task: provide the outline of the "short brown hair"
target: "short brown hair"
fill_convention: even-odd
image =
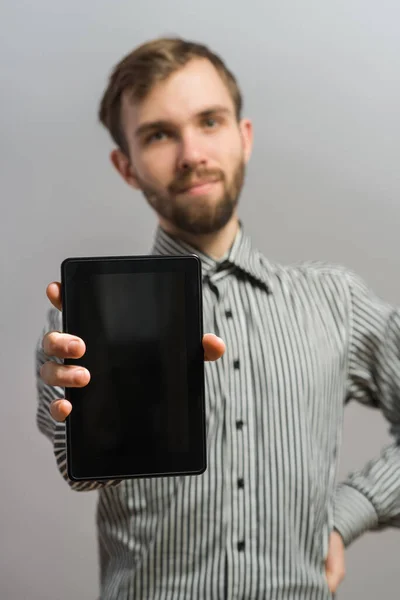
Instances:
[[[121,102],[122,94],[126,91],[131,92],[132,98],[137,101],[143,100],[155,84],[166,79],[193,59],[202,58],[209,60],[214,66],[226,85],[233,100],[237,119],[241,119],[242,103],[242,96],[235,77],[226,66],[222,59],[214,53],[205,45],[178,38],[159,38],[141,45],[126,56],[116,65],[111,74],[99,108],[99,118],[101,122],[109,131],[113,140],[125,154],[129,154],[121,121]]]

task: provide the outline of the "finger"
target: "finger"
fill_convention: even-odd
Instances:
[[[336,575],[332,573],[327,573],[327,575],[326,575],[328,587],[331,593],[335,593],[337,591],[338,583],[339,583],[338,579]]]
[[[47,362],[41,367],[40,372],[41,377],[45,383],[51,386],[56,386],[78,388],[86,386],[90,380],[90,374],[87,369],[73,365],[65,365],[54,362]]]
[[[205,358],[204,357],[205,361],[214,361],[222,357],[226,349],[225,344],[222,339],[213,334],[205,334],[203,337],[203,346]]]
[[[69,415],[71,413],[72,407],[71,403],[65,399],[60,399],[52,402],[50,406],[50,412],[52,416],[55,420],[59,422],[63,422]]]
[[[331,593],[333,593],[335,592],[334,585],[334,578],[330,572],[326,572],[326,579],[328,587]]]
[[[46,294],[51,303],[59,310],[61,311],[62,309],[61,294],[61,284],[58,282],[52,282],[47,286],[46,290]]]
[[[46,355],[59,358],[81,358],[84,354],[86,350],[86,346],[82,339],[72,335],[54,331],[46,334],[43,339],[43,349]]]
[[[338,570],[334,571],[326,571],[326,576],[329,588],[332,593],[336,592],[341,582],[343,581],[345,574],[343,570]]]

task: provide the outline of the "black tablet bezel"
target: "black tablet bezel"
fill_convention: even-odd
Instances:
[[[196,255],[166,256],[143,255],[139,256],[77,257],[64,259],[61,266],[62,320],[64,332],[80,336],[78,331],[71,331],[69,315],[69,297],[68,293],[71,276],[75,279],[90,274],[180,272],[185,274],[186,337],[188,396],[188,406],[190,437],[190,453],[186,455],[175,455],[175,469],[167,468],[168,457],[165,457],[165,468],[159,472],[145,472],[133,473],[126,469],[122,472],[115,471],[86,473],[78,472],[76,459],[73,454],[73,431],[74,413],[73,409],[66,421],[67,471],[69,479],[76,481],[110,480],[187,475],[197,475],[203,473],[207,467],[206,438],[206,427],[204,377],[204,353],[202,343],[203,332],[201,270],[201,261]],[[73,405],[75,388],[65,388],[65,396]],[[85,366],[84,355],[80,360],[65,359],[64,363]]]

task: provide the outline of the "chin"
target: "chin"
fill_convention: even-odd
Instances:
[[[228,223],[231,219],[234,213],[233,210],[218,213],[217,215],[214,209],[209,215],[203,214],[190,217],[189,214],[176,219],[175,224],[182,230],[192,234],[203,235],[210,235],[221,231]]]

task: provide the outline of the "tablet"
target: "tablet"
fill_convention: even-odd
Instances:
[[[205,406],[204,397],[204,366],[201,273],[201,262],[196,255],[179,256],[132,256],[67,258],[62,262],[61,269],[63,331],[84,339],[87,350],[81,359],[65,359],[65,364],[82,365],[91,372],[90,384],[82,388],[66,388],[65,396],[72,404],[72,410],[66,421],[67,467],[69,479],[77,481],[202,474],[206,468]]]

